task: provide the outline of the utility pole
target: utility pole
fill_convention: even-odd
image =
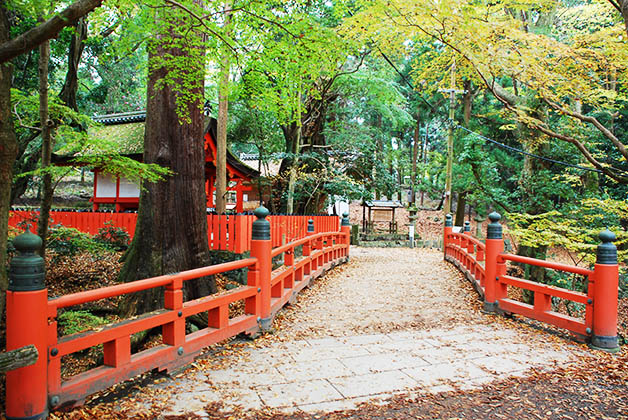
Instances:
[[[451,211],[452,191],[452,182],[453,150],[454,119],[455,103],[455,97],[456,93],[464,93],[464,91],[458,90],[455,89],[455,70],[456,68],[455,57],[451,67],[451,84],[450,89],[441,89],[440,92],[446,92],[450,94],[449,116],[448,123],[449,126],[448,131],[447,154],[446,179],[446,187],[444,209],[444,213],[448,215]]]

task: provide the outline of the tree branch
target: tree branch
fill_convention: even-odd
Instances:
[[[628,160],[628,151],[625,146],[614,134],[598,121],[595,117],[586,115],[579,112],[570,110],[543,97],[544,101],[553,108],[565,114],[581,121],[589,123],[596,127],[605,137],[609,139],[622,155],[626,159]]]
[[[205,22],[202,17],[198,15],[191,10],[187,7],[180,3],[174,0],[164,0],[165,2],[170,4],[182,10],[198,21],[201,25],[213,35],[220,39],[235,55],[237,61],[237,51],[234,46],[233,46],[222,36],[209,27]]]
[[[620,13],[622,12],[621,7],[619,3],[613,0],[608,0],[611,5],[617,9]]]
[[[102,0],[78,0],[56,15],[41,24],[10,40],[0,45],[0,63],[4,63],[24,53],[31,51],[43,42],[56,36],[60,30],[75,23],[75,21],[84,16],[96,8],[101,6]]]

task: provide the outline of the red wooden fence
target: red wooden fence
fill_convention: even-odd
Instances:
[[[210,250],[226,250],[241,254],[251,250],[251,228],[255,217],[251,215],[207,215],[208,229],[208,242]],[[131,238],[134,236],[138,213],[85,212],[51,211],[51,225],[60,224],[66,227],[75,228],[82,232],[94,235],[110,221],[115,227],[126,229]],[[314,216],[286,215],[274,215],[269,217],[273,231],[272,238],[274,247],[302,238],[306,235],[308,220],[313,220],[315,233],[333,231],[337,231],[339,227],[339,218],[335,216],[320,215]],[[36,231],[38,211],[15,210],[10,212],[9,226],[16,227],[22,222],[29,222],[32,226],[31,231]]]
[[[616,249],[612,243],[614,236],[611,232],[604,232],[599,236],[604,242],[598,249],[598,260],[593,270],[564,264],[504,253],[504,244],[501,232],[500,215],[493,212],[489,217],[493,223],[489,225],[485,244],[475,238],[467,231],[454,234],[451,222],[451,215],[447,216],[444,232],[444,259],[454,264],[469,280],[484,300],[485,311],[517,314],[566,329],[577,335],[591,341],[593,347],[612,352],[617,350],[618,267],[616,256]],[[531,265],[584,276],[588,279],[587,293],[573,291],[507,275],[507,261]],[[578,318],[554,311],[552,304],[552,297],[579,303],[584,305],[584,317]],[[532,292],[534,297],[532,305],[512,299],[508,297],[508,287],[514,287]]]
[[[41,289],[25,291],[14,282],[7,293],[7,351],[33,343],[39,351],[39,359],[35,365],[9,371],[6,376],[6,414],[12,418],[36,418],[50,408],[80,404],[88,395],[152,369],[167,370],[188,364],[203,348],[243,332],[251,333],[269,328],[275,313],[312,281],[348,258],[350,229],[347,222],[341,229],[318,233],[308,233],[300,230],[304,224],[296,217],[272,216],[269,229],[265,211],[258,209],[259,222],[252,228],[251,258],[168,275],[76,293],[49,300],[42,281]],[[165,308],[106,326],[94,331],[59,337],[57,327],[57,316],[60,309],[108,298],[137,292],[163,286]],[[248,267],[247,284],[219,295],[212,295],[184,302],[182,288],[185,281]],[[64,381],[61,376],[61,357],[99,345],[103,346],[104,364]],[[131,336],[136,333],[159,327],[162,331],[162,342],[154,348],[131,354]],[[204,312],[208,314],[208,324],[206,328],[187,334],[185,328],[186,318]],[[290,235],[303,237],[273,249],[277,233],[284,222],[288,224],[285,229]],[[32,245],[33,234],[28,241],[17,241],[16,247],[22,256],[38,247]],[[230,315],[230,304],[244,301],[244,314],[237,316]],[[284,254],[284,266],[272,271],[272,257]],[[295,249],[302,246],[302,257],[296,260]],[[288,227],[289,224],[299,225],[299,229]]]

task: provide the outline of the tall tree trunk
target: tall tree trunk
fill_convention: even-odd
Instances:
[[[17,152],[17,142],[11,112],[11,86],[13,67],[11,62],[0,63],[0,187],[0,304],[0,317],[4,317],[5,292],[8,286],[7,268],[7,251],[8,217],[10,206],[10,189],[13,166]],[[0,2],[0,43],[6,42],[10,36],[10,25],[6,13],[6,2]],[[3,330],[0,334],[0,343],[4,343],[4,333]]]
[[[296,120],[296,137],[293,150],[294,156],[290,168],[287,192],[287,201],[286,208],[287,214],[294,214],[294,196],[297,178],[297,171],[299,164],[299,157],[301,149],[301,143],[303,127],[302,122],[301,93],[301,84],[299,79],[296,88],[297,101]]]
[[[222,57],[220,65],[219,88],[219,104],[217,128],[217,141],[216,148],[217,152],[216,161],[216,212],[223,215],[226,211],[227,175],[226,167],[227,145],[228,100],[228,95],[230,76],[230,61],[229,52],[225,45],[222,52]],[[226,11],[230,8],[230,2],[226,0],[224,4],[225,16],[225,26],[229,26],[231,21],[231,13]]]
[[[456,212],[454,226],[463,226],[464,222],[466,203],[467,191],[463,192],[460,192],[457,197],[456,208]]]
[[[78,68],[82,55],[84,47],[84,41],[87,37],[87,20],[83,17],[76,22],[75,31],[71,38],[68,53],[68,67],[64,84],[59,95],[60,99],[69,107],[77,112],[78,110],[76,95],[78,88]]]
[[[296,134],[297,135],[295,143],[295,154],[290,168],[289,175],[287,194],[287,199],[286,210],[287,214],[294,214],[294,197],[296,185],[297,177],[297,171],[299,163],[299,154],[301,139],[301,132],[302,132],[300,124],[298,126],[299,128]]]
[[[468,127],[471,115],[474,95],[471,90],[472,86],[470,80],[465,79],[463,83],[464,94],[463,97],[463,116],[464,126]]]
[[[204,162],[203,121],[201,102],[203,97],[204,63],[200,51],[192,56],[190,52],[176,47],[182,43],[180,39],[171,40],[174,35],[166,33],[157,37],[149,55],[149,72],[147,94],[147,111],[144,144],[144,161],[167,167],[173,171],[173,175],[160,182],[146,184],[141,192],[137,228],[133,241],[125,257],[125,264],[119,277],[124,281],[129,281],[206,266],[211,263],[208,249]],[[153,310],[163,305],[163,293],[157,288],[127,299],[122,309],[123,314],[135,314]],[[186,300],[216,292],[214,277],[184,282],[184,296]],[[181,67],[185,78],[174,83],[158,83],[169,75],[168,64],[164,65],[164,56],[183,60],[187,64]],[[186,98],[183,112],[190,120],[181,121],[177,112],[177,99]]]
[[[628,34],[628,0],[618,0],[617,3],[611,1],[612,5],[617,5],[619,6],[619,10],[621,14],[625,24],[627,36]]]
[[[40,211],[38,223],[38,235],[42,238],[43,242],[40,252],[42,258],[45,254],[50,212],[53,195],[52,175],[49,171],[51,165],[52,143],[51,128],[52,130],[52,122],[49,117],[48,94],[48,67],[50,52],[50,45],[48,39],[39,46],[40,57],[39,60],[39,111],[42,140],[41,159],[41,168],[43,172],[42,179],[42,198],[40,206]]]
[[[418,158],[419,144],[421,140],[420,135],[420,117],[417,113],[416,124],[413,139],[412,164],[412,177],[411,200],[412,204],[416,205],[416,193],[417,171],[417,160]]]
[[[34,147],[30,153],[25,153],[29,145],[40,136],[40,131],[33,131],[27,138],[25,136],[18,140],[18,148],[16,157],[13,168],[13,174],[20,174],[33,171],[38,167],[41,154],[41,145]],[[11,204],[15,204],[16,200],[23,195],[32,179],[32,177],[23,176],[12,179],[11,192]]]
[[[382,139],[380,135],[382,126],[382,118],[381,114],[377,116],[377,121],[376,125],[378,128],[378,132],[375,136],[376,142],[375,157],[374,174],[375,196],[375,200],[379,200],[381,196],[381,192],[377,185],[377,178],[381,176],[378,170],[378,162],[382,162],[383,154],[383,144]]]
[[[423,167],[425,168],[427,165],[427,158],[428,156],[427,151],[427,147],[429,132],[429,127],[428,123],[426,123],[425,132],[426,130],[422,148],[421,150]],[[421,191],[420,206],[422,207],[424,206],[425,186]],[[424,175],[422,173],[421,178],[421,184],[423,184]]]

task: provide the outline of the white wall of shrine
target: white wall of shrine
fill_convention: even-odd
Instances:
[[[109,173],[97,172],[95,174],[95,198],[112,198],[116,197],[117,183],[117,177]],[[140,193],[139,185],[136,183],[125,178],[120,178],[120,192],[119,197],[124,198],[134,198],[139,197]]]

